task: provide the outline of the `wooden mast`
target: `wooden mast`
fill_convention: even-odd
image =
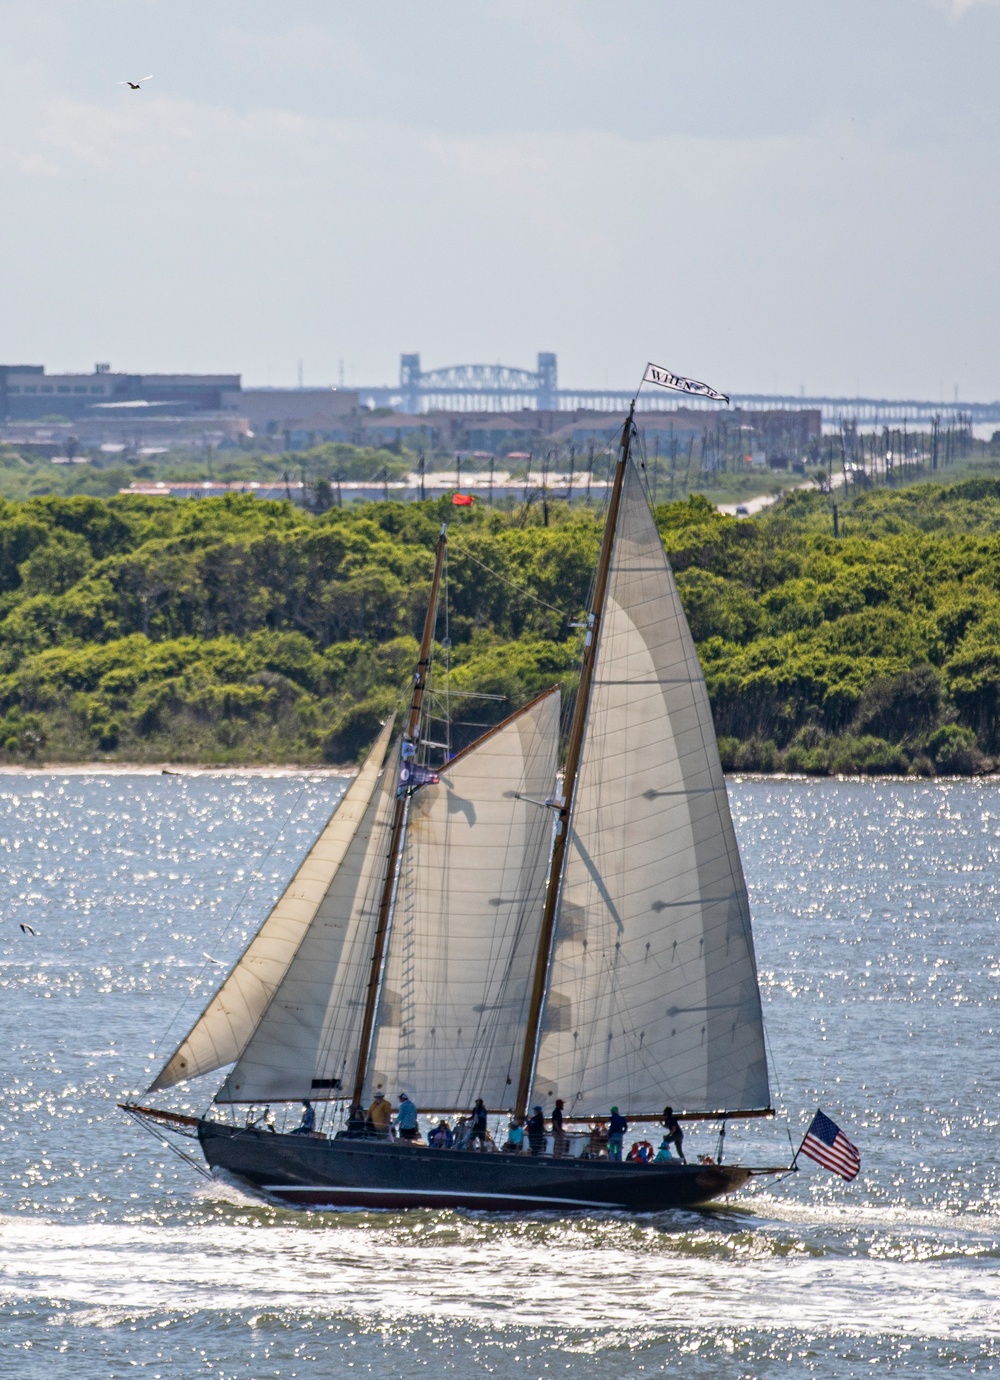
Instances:
[[[514,1114],[516,1118],[523,1118],[527,1110],[552,949],[568,837],[571,824],[576,784],[589,707],[594,668],[623,486],[630,452],[635,402],[634,398],[621,435],[619,457],[610,498],[588,621],[578,689],[568,743],[562,797],[558,811],[556,833],[551,859]]]
[[[408,791],[397,789],[392,819],[386,869],[377,921],[352,1099],[353,1104],[361,1103],[371,1049],[377,1003],[386,943],[391,920],[397,878],[399,857],[407,813]],[[430,668],[431,654],[446,545],[446,527],[443,523],[436,549],[434,571],[417,664],[413,679],[413,689],[408,717],[403,734],[404,753],[412,749],[414,754],[418,744],[423,701]]]

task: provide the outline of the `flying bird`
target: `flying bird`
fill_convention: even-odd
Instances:
[[[37,936],[37,932],[28,924],[20,921],[20,928],[23,933],[32,935],[33,936]]]
[[[131,90],[140,90],[142,83],[147,82],[152,79],[152,74],[151,74],[135,81],[129,80],[127,79],[116,84],[128,85]]]

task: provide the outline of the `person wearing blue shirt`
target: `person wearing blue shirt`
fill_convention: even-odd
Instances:
[[[619,1114],[618,1106],[612,1106],[608,1129],[608,1156],[610,1160],[621,1162],[623,1139],[628,1130],[628,1121]]]
[[[303,1100],[303,1112],[301,1121],[299,1126],[294,1129],[290,1134],[297,1135],[309,1135],[313,1133],[315,1126],[315,1110],[312,1106],[310,1100]]]
[[[418,1140],[419,1134],[417,1108],[405,1092],[401,1093],[395,1123],[400,1139],[411,1142]]]
[[[512,1118],[509,1125],[507,1140],[503,1148],[506,1152],[521,1153],[523,1149],[525,1132],[524,1131],[523,1119]]]

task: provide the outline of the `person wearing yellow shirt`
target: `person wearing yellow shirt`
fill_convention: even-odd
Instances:
[[[368,1110],[368,1123],[379,1136],[388,1136],[392,1113],[391,1105],[380,1089],[375,1094],[372,1102]]]

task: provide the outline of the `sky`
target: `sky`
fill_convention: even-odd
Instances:
[[[430,0],[0,0],[0,362],[88,370],[99,359],[128,372],[239,372],[252,384],[311,384],[373,385],[398,379],[400,352],[420,352],[424,367],[487,361],[533,368],[538,350],[556,351],[563,386],[629,388],[649,360],[731,391],[993,400],[1000,396],[1000,3],[992,0]],[[140,92],[118,83],[153,74]]]

